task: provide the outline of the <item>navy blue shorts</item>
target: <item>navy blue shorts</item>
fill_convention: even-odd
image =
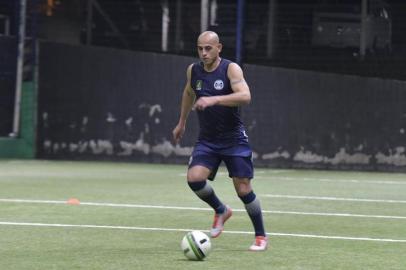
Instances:
[[[225,149],[218,149],[214,148],[207,144],[198,142],[195,146],[193,153],[189,162],[189,168],[198,165],[208,168],[211,172],[208,180],[214,180],[217,171],[222,161],[223,161],[227,168],[230,178],[235,177],[253,179],[253,168],[252,153],[250,148],[248,144],[242,144],[230,146]]]

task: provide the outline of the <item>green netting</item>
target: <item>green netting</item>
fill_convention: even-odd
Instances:
[[[37,103],[36,99],[35,82],[24,82],[23,84],[21,104],[21,114],[20,133],[17,138],[0,138],[0,158],[35,158],[35,143],[36,117],[36,109]]]

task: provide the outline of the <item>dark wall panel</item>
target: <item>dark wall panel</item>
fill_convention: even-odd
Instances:
[[[246,65],[245,70],[247,79],[250,83],[254,100],[251,106],[246,109],[247,121],[257,123],[251,132],[254,136],[254,145],[259,156],[257,162],[264,165],[273,164],[300,167],[380,169],[391,168],[398,168],[406,166],[405,148],[406,130],[406,82],[387,80],[292,70]]]
[[[16,41],[14,38],[6,37],[0,37],[0,136],[7,136],[12,131],[12,127],[14,106],[14,101],[16,69]]]
[[[187,131],[181,145],[176,146],[171,143],[171,132],[178,119],[181,96],[185,81],[186,68],[196,58],[64,45],[42,42],[40,59],[39,102],[39,158],[109,159],[160,162],[186,162],[191,151],[198,130],[195,112],[191,113]],[[256,165],[280,167],[387,170],[406,170],[405,148],[406,130],[406,82],[285,69],[247,65],[243,68],[253,96],[251,105],[243,108],[243,115],[255,154]]]
[[[40,57],[39,94],[39,156],[47,158],[114,158],[150,160],[161,159],[175,151],[169,142],[172,129],[176,123],[179,112],[179,104],[185,81],[186,67],[195,59],[171,56],[96,48],[79,47],[50,43],[42,43]],[[193,142],[193,133],[196,133],[196,123],[191,116],[190,127],[186,135],[184,143],[190,146]]]

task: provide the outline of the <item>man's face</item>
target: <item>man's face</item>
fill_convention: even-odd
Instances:
[[[221,44],[207,37],[202,37],[202,38],[198,40],[197,47],[198,53],[201,60],[205,65],[209,65],[213,64],[218,57],[220,52],[221,52]]]

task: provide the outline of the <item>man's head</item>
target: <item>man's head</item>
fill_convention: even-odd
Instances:
[[[222,49],[222,44],[220,43],[218,35],[215,32],[211,31],[205,31],[199,35],[197,42],[197,48],[199,56],[199,57],[204,64],[208,66],[212,65],[219,57],[219,55]]]

